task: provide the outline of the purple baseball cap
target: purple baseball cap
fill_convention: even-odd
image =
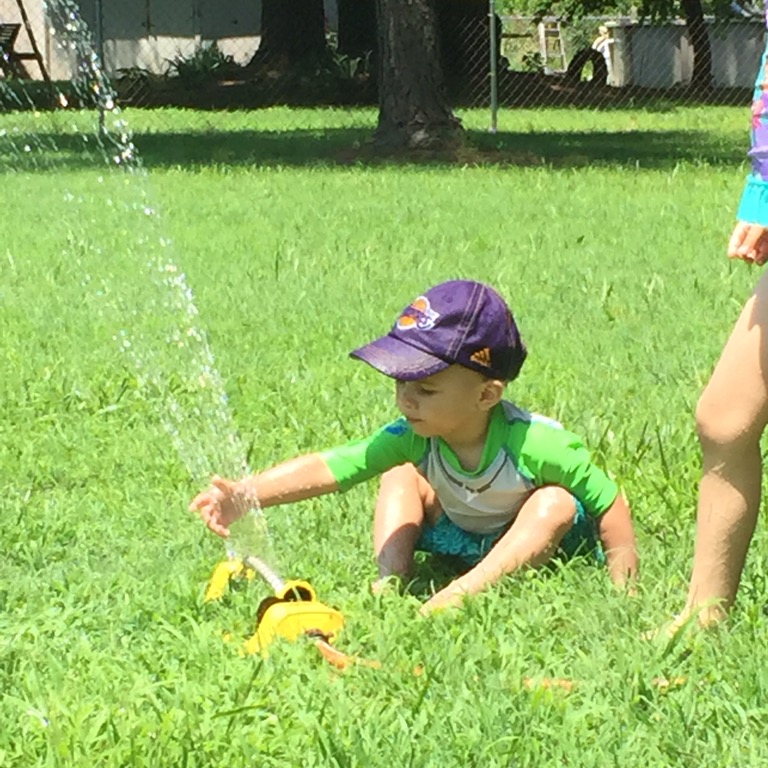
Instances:
[[[502,297],[486,284],[466,280],[455,280],[439,284],[418,297],[405,308],[388,334],[350,353],[351,357],[362,360],[389,377],[404,381],[421,379],[457,364],[479,372],[491,378],[510,381],[517,377],[527,354],[511,312]]]

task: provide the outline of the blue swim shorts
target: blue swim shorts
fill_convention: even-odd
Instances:
[[[434,526],[424,525],[419,539],[416,545],[417,550],[444,555],[457,556],[472,567],[480,562],[508,528],[488,534],[473,533],[460,528],[445,515],[441,514]],[[556,556],[566,560],[578,556],[586,556],[599,565],[605,565],[605,556],[598,536],[596,519],[587,513],[579,500],[575,499],[576,508],[573,525],[560,542]]]

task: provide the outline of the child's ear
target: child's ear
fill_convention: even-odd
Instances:
[[[489,379],[484,381],[480,399],[480,406],[482,410],[489,410],[495,406],[502,398],[504,390],[504,382],[494,379]]]

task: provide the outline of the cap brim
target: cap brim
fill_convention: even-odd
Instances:
[[[385,375],[399,380],[408,381],[424,378],[448,368],[450,364],[435,356],[418,349],[392,336],[387,335],[351,352],[349,356],[363,361]]]

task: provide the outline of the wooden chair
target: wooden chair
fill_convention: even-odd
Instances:
[[[0,23],[0,68],[6,78],[13,77],[30,77],[21,61],[24,59],[35,58],[34,54],[21,54],[15,50],[16,41],[22,25],[18,23]]]
[[[43,79],[50,85],[50,80],[41,55],[33,39],[31,29],[28,25],[28,21],[25,18],[25,25],[32,44],[33,51],[17,51],[15,46],[22,24],[18,23],[0,23],[0,68],[5,78],[22,78],[31,79],[31,75],[23,62],[30,61],[35,61],[39,66]]]
[[[14,67],[12,58],[17,37],[21,28],[21,24],[0,23],[0,67],[6,77],[12,76]]]

